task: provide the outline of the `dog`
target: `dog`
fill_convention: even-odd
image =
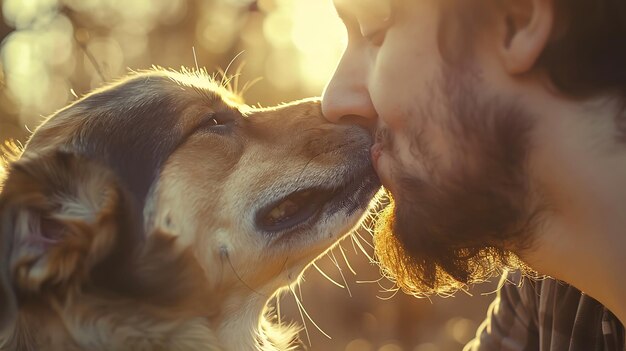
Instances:
[[[155,70],[136,74],[91,93],[47,118],[35,131],[25,146],[6,162],[0,197],[0,334],[1,350],[73,351],[78,350],[290,350],[297,347],[297,329],[272,323],[266,304],[276,292],[296,283],[305,268],[359,223],[380,185],[370,162],[371,137],[367,130],[358,126],[333,124],[324,120],[318,99],[307,99],[270,108],[252,108],[241,103],[236,95],[202,73]]]

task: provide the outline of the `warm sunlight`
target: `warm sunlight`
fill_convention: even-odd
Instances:
[[[331,0],[259,0],[252,11],[245,9],[248,2],[238,0],[195,2],[185,0],[167,1],[138,0],[130,2],[95,0],[84,1],[70,0],[3,0],[2,13],[5,21],[17,29],[2,40],[0,66],[6,74],[6,84],[11,96],[18,101],[18,114],[23,123],[29,126],[37,125],[40,115],[45,115],[61,107],[73,99],[71,89],[81,94],[133,69],[145,68],[155,64],[168,67],[193,66],[192,47],[196,50],[198,63],[209,71],[214,71],[219,67],[210,62],[221,56],[229,60],[241,53],[233,67],[246,63],[242,73],[242,82],[262,79],[245,98],[252,103],[277,101],[284,91],[294,92],[293,98],[320,95],[325,84],[332,74],[345,45],[345,30],[334,10]],[[178,23],[193,30],[191,35],[168,30],[159,34],[154,29],[160,26],[171,26]],[[76,86],[76,80],[69,77],[83,72],[91,77],[86,87]],[[141,55],[148,51],[155,53],[147,62]],[[99,30],[90,30],[89,23],[98,26]],[[268,91],[276,93],[267,96]]]
[[[296,0],[293,4],[293,14],[294,26],[292,32],[292,40],[300,52],[300,60],[301,70],[305,79],[313,85],[322,86],[328,81],[342,53],[347,39],[344,26],[333,10],[329,11],[331,4],[330,0],[313,1],[309,0]]]

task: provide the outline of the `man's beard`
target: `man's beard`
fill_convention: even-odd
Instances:
[[[383,269],[404,291],[415,295],[448,294],[471,283],[487,279],[503,268],[517,268],[524,267],[513,252],[518,253],[532,245],[532,228],[536,226],[540,212],[531,196],[527,167],[532,119],[516,102],[479,95],[479,79],[468,71],[448,70],[437,84],[438,91],[447,107],[447,115],[440,119],[454,149],[451,167],[445,171],[437,167],[436,159],[417,155],[416,159],[427,163],[422,168],[430,170],[428,180],[421,179],[402,169],[393,169],[394,194],[390,194],[391,204],[380,214],[375,235],[376,256]],[[425,151],[424,140],[415,140],[411,150]],[[439,116],[413,116],[437,121]],[[421,108],[427,115],[435,113]],[[416,137],[425,136],[417,130]]]

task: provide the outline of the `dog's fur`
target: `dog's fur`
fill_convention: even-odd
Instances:
[[[233,95],[203,75],[159,71],[136,74],[84,97],[46,120],[35,132],[19,156],[6,164],[0,175],[0,231],[0,338],[2,350],[215,350],[292,349],[295,329],[279,329],[265,318],[267,300],[278,290],[296,282],[304,268],[356,224],[379,185],[369,162],[370,137],[366,131],[354,126],[336,125],[323,121],[318,100],[306,100],[273,108],[253,109],[237,103]],[[309,188],[319,192],[335,188],[340,193],[329,200],[309,220],[282,231],[271,231],[258,225],[259,211],[292,193]]]

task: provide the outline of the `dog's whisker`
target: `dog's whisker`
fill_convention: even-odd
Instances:
[[[91,63],[95,70],[99,78],[101,79],[102,83],[106,83],[108,81],[107,80],[102,69],[100,64],[89,48],[87,47],[87,43],[76,38],[75,37],[75,41],[90,63]]]
[[[234,93],[233,87],[231,83],[236,77],[237,76],[229,76],[231,77],[223,76],[227,73],[220,73],[222,76],[222,78],[220,82],[220,86],[224,88],[229,91]]]
[[[232,87],[232,91],[236,94],[238,94],[239,82],[242,72],[244,65],[245,67],[245,63],[243,60],[237,67],[233,76],[232,78],[231,76],[232,84],[231,82]]]
[[[220,80],[219,85],[220,87],[224,87],[224,82],[226,74],[226,73],[223,69],[219,68],[218,68],[217,72],[216,77],[219,75],[220,76]]]
[[[232,82],[237,79],[238,79],[238,76],[234,75],[226,78],[222,78],[224,79],[222,85],[225,88],[229,91],[236,93],[235,88],[234,90],[233,84]]]
[[[355,239],[353,235],[351,234],[349,235],[354,251],[356,255],[358,255],[358,251],[357,251],[355,243]]]
[[[195,48],[196,47],[192,46],[192,50],[195,66],[197,71],[199,71],[199,67],[196,53]]]
[[[351,291],[344,276],[343,271],[338,262],[334,254],[334,250],[330,250],[330,254],[332,255],[331,260],[333,263],[337,268],[340,274],[348,292],[349,296],[352,297]]]
[[[376,283],[379,287],[379,293],[391,293],[391,295],[385,297],[377,295],[376,297],[381,300],[389,300],[393,298],[401,289],[393,282],[392,281],[393,285],[391,288],[384,287],[381,282],[383,279],[390,280],[386,277],[382,275],[379,279],[373,280],[359,280],[355,282],[358,284],[371,284]]]
[[[234,56],[232,60],[230,61],[225,70],[218,69],[222,76],[222,81],[220,82],[220,86],[225,86],[224,84],[224,80],[227,76],[229,70],[232,65],[236,60],[238,57],[242,55],[245,51],[246,50],[243,50],[238,53],[238,54]]]
[[[287,263],[289,259],[289,256],[287,256],[284,261],[282,266],[281,269],[278,274],[280,274],[286,271]]]
[[[324,151],[326,152],[321,152],[315,155],[309,159],[301,171],[296,179],[295,183],[298,184],[300,183],[301,176],[302,176],[304,172],[307,168],[310,163],[316,158],[324,154],[328,153],[328,151]],[[345,145],[340,145],[336,148],[339,149]],[[316,128],[312,128],[310,129],[314,129]]]
[[[383,286],[381,282],[383,280],[381,279],[376,282],[380,289],[379,292],[392,292],[397,290],[398,289],[399,289],[396,283],[387,279],[389,281],[393,284],[392,287],[388,288]],[[385,278],[384,276],[383,278]]]
[[[374,249],[374,246],[368,241],[362,237],[360,233],[359,233],[358,230],[354,231],[355,234],[362,240],[364,240],[362,241],[371,248]]]
[[[225,257],[229,264],[233,272],[239,281],[247,288],[258,295],[266,298],[270,298],[269,297],[259,292],[246,283],[242,278],[237,272],[234,267],[230,259],[230,257],[227,248],[223,247],[221,248],[220,249],[220,254],[222,258]]]
[[[363,240],[357,233],[358,232],[354,231],[349,235],[352,235],[355,240],[356,245],[357,245],[363,254],[368,258],[370,262],[375,262],[373,258],[365,249],[361,243],[359,239],[360,238]]]
[[[280,292],[275,294],[276,304],[276,311],[278,324],[279,328],[282,327],[282,319],[280,302],[281,302],[280,296]],[[284,262],[278,275],[282,274],[286,269],[286,266],[289,259],[289,257],[286,257]]]
[[[301,284],[300,281],[297,285],[299,294],[299,297],[301,302],[303,301],[303,297],[301,289]],[[301,280],[304,281],[304,279]]]
[[[217,82],[217,80],[218,76],[220,78],[219,80],[219,84],[217,84],[221,87],[225,87],[226,73],[223,69],[219,68],[217,71],[217,72],[214,77]]]
[[[400,290],[400,288],[397,288],[393,290],[391,295],[386,297],[380,296],[377,295],[376,297],[381,300],[385,301],[390,300],[395,297]],[[390,292],[392,291],[379,291],[382,292]]]
[[[302,304],[300,300],[295,293],[295,292],[291,286],[290,289],[295,299],[297,304],[301,307],[301,311],[305,314],[311,323],[325,336],[329,339],[332,339],[332,337],[321,329],[317,323],[312,319]],[[309,344],[311,347],[310,339],[309,337]],[[307,337],[309,336],[307,330]]]
[[[357,274],[350,264],[348,260],[344,250],[345,250],[341,245],[340,243],[338,246],[341,253],[347,266],[352,273],[353,275],[357,275]]]
[[[253,86],[264,78],[261,77],[258,77],[254,79],[245,83],[241,90],[237,95],[242,96]],[[260,104],[259,107],[261,107]]]
[[[332,283],[337,286],[341,288],[345,288],[346,287],[342,285],[334,280],[321,270],[321,269],[314,261],[313,265],[320,274]]]
[[[305,332],[309,346],[313,346],[311,344],[310,334],[309,334],[307,325],[303,315],[302,308],[296,295],[292,287],[288,287],[290,291],[294,297],[296,304],[297,307],[302,320],[303,328]]]
[[[323,154],[324,153],[318,153],[309,159],[300,172],[297,178],[296,179],[295,184],[299,184],[300,184],[300,180],[301,178],[308,166],[314,159]],[[296,189],[300,189],[300,185],[298,185],[298,188]]]
[[[377,283],[386,278],[384,277],[380,277],[379,279],[373,280],[357,280],[356,283],[361,284],[372,284]]]
[[[275,295],[276,303],[275,301],[276,307],[277,323],[280,329],[282,326],[282,320],[280,302],[280,297],[278,293]]]

